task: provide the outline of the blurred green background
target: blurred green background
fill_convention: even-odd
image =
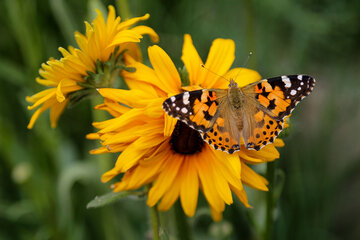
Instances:
[[[280,150],[281,158],[276,161],[277,171],[277,191],[284,185],[277,204],[272,239],[360,239],[360,120],[360,1],[354,0],[339,1],[325,0],[244,0],[240,1],[184,0],[171,1],[163,0],[132,0],[127,3],[132,17],[150,13],[152,17],[144,23],[154,28],[160,35],[160,45],[172,58],[178,68],[183,66],[180,59],[184,33],[191,33],[195,45],[204,61],[213,39],[220,37],[233,39],[236,43],[236,60],[233,67],[241,66],[250,50],[254,52],[248,66],[257,70],[264,77],[304,73],[313,76],[318,80],[314,92],[299,105],[292,115],[290,133],[284,138],[286,146]],[[112,167],[117,156],[90,156],[88,151],[98,145],[94,142],[85,139],[85,135],[93,131],[91,126],[94,116],[91,110],[92,103],[85,101],[61,115],[58,128],[51,129],[47,113],[42,115],[31,131],[26,129],[31,113],[26,108],[25,96],[34,94],[44,88],[35,82],[40,64],[50,57],[60,58],[57,47],[75,45],[73,31],[85,32],[84,20],[92,21],[95,16],[95,6],[105,12],[108,4],[116,5],[118,14],[124,14],[124,1],[68,0],[0,0],[0,31],[0,239],[145,239],[151,236],[144,200],[122,200],[112,205],[95,209],[86,209],[86,204],[96,196],[109,192],[109,184],[100,183],[101,174]],[[264,227],[264,193],[248,190],[250,202],[254,208],[247,210],[238,201],[226,208],[223,222],[213,223],[203,199],[199,203],[197,215],[189,221],[195,239],[257,239]],[[174,239],[173,227],[169,225],[165,238]],[[165,214],[164,219],[171,219],[174,214],[173,210]],[[264,172],[265,164],[257,167],[260,174]],[[149,41],[147,37],[142,45],[144,51]],[[147,63],[146,50],[143,57]]]

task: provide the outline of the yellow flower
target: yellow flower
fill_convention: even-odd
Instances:
[[[158,42],[158,35],[151,28],[144,26],[138,26],[130,28],[139,21],[148,19],[150,14],[120,22],[120,17],[116,17],[114,6],[109,6],[109,12],[106,22],[100,11],[96,10],[98,15],[91,25],[86,22],[86,35],[76,32],[75,36],[79,49],[70,46],[68,50],[59,47],[59,50],[63,56],[60,60],[50,58],[47,62],[42,64],[42,67],[39,72],[42,78],[36,78],[37,82],[49,88],[25,99],[34,105],[28,107],[29,110],[38,108],[32,117],[27,127],[31,129],[37,119],[45,110],[50,109],[50,119],[52,127],[56,127],[57,121],[71,97],[78,98],[85,96],[89,92],[84,91],[81,95],[74,95],[74,93],[84,89],[93,90],[98,87],[110,87],[113,80],[119,71],[119,64],[122,53],[127,49],[126,53],[138,60],[142,59],[137,44],[145,33],[149,35],[154,42]]]
[[[131,90],[109,89],[99,89],[100,94],[105,98],[104,103],[95,108],[108,111],[115,118],[102,122],[97,122],[93,125],[99,129],[98,133],[88,134],[89,139],[100,139],[103,147],[92,151],[93,155],[109,152],[122,152],[119,156],[113,169],[103,174],[102,181],[107,182],[121,173],[125,173],[120,181],[112,185],[114,191],[134,190],[144,185],[151,184],[147,201],[148,206],[157,206],[159,210],[168,210],[179,197],[186,216],[193,216],[196,210],[199,188],[209,203],[214,220],[220,220],[226,204],[233,204],[232,191],[245,206],[249,207],[247,196],[242,183],[260,190],[267,191],[267,183],[266,179],[254,172],[246,163],[263,163],[278,158],[279,154],[275,147],[284,145],[281,140],[276,140],[274,144],[268,145],[259,151],[247,150],[243,145],[240,151],[233,154],[229,154],[213,149],[201,139],[199,133],[180,121],[170,117],[162,110],[162,103],[169,96],[183,92],[180,76],[168,55],[157,45],[148,48],[148,53],[152,68],[134,60],[130,55],[125,58],[128,66],[136,68],[135,73],[125,72],[123,77]],[[260,79],[260,75],[252,70],[244,69],[238,74],[239,68],[228,71],[234,60],[235,46],[233,40],[215,39],[212,45],[205,66],[215,72],[226,77],[238,75],[237,82],[242,86]],[[195,48],[189,35],[185,35],[182,58],[189,76],[190,85],[185,89],[206,88],[228,88],[228,82],[201,67],[202,62]]]

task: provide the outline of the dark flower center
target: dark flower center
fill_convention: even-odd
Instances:
[[[180,121],[177,121],[177,123],[171,137],[170,143],[172,148],[176,153],[185,154],[193,154],[197,152],[201,151],[201,149],[204,144],[204,142],[198,131],[194,130],[184,123]]]

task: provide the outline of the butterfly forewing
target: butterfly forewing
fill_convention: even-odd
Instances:
[[[210,130],[214,124],[218,116],[219,96],[220,95],[224,96],[226,94],[226,90],[216,90],[216,92],[209,89],[204,89],[202,90],[198,90],[187,92],[182,93],[171,97],[164,101],[163,108],[167,114],[182,121],[194,129],[200,132],[206,132]]]
[[[255,83],[249,85],[242,88],[242,90],[245,94],[251,98],[255,98],[261,105],[259,108],[266,112],[269,116],[274,118],[280,120],[289,115],[293,110],[298,103],[305,97],[310,94],[313,89],[315,82],[314,78],[306,75],[291,75],[287,76],[283,76],[277,77],[261,80]]]

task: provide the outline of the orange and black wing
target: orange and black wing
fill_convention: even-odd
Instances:
[[[315,84],[315,79],[310,76],[304,75],[289,75],[265,79],[250,85],[243,87],[242,90],[249,99],[250,103],[255,105],[257,109],[254,116],[255,124],[253,127],[252,133],[244,140],[247,148],[258,150],[268,144],[273,142],[283,128],[284,118],[291,114],[297,104],[304,98],[311,93]]]
[[[199,132],[206,132],[210,130],[216,121],[218,114],[219,99],[218,95],[222,93],[226,94],[226,90],[215,91],[208,89],[204,89],[202,90],[188,91],[171,97],[165,100],[162,106],[165,112],[169,115],[180,120]]]

